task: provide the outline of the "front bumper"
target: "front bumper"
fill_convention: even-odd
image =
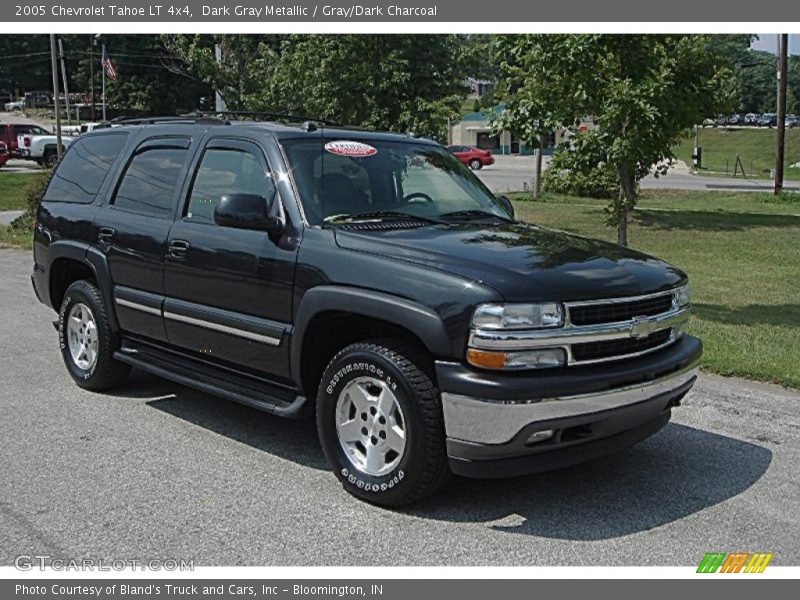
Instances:
[[[442,399],[448,454],[452,471],[458,474],[477,477],[505,477],[549,470],[592,459],[634,444],[659,430],[670,418],[671,410],[691,388],[696,379],[702,346],[699,340],[685,335],[681,340],[660,351],[633,361],[590,367],[561,369],[557,372],[530,374],[501,374],[481,372],[456,363],[436,363]],[[543,441],[530,443],[532,434],[552,430],[552,436]]]

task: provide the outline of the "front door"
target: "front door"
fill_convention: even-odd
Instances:
[[[209,139],[195,166],[193,177],[180,214],[169,234],[165,267],[165,295],[164,316],[169,342],[204,359],[276,375],[288,377],[287,331],[291,320],[291,301],[296,249],[284,249],[265,232],[218,226],[214,221],[214,209],[221,195],[240,193],[265,195],[272,185],[269,165],[261,148],[253,141],[221,137]]]

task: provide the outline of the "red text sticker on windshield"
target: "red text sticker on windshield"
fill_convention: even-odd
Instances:
[[[325,144],[324,149],[330,153],[350,157],[368,157],[377,154],[377,149],[369,144],[352,141],[332,141]]]

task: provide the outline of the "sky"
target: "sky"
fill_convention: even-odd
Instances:
[[[753,49],[766,51],[777,53],[777,34],[759,34],[759,39],[758,39],[750,45]],[[800,55],[800,34],[789,34],[789,45],[788,50],[789,54]]]

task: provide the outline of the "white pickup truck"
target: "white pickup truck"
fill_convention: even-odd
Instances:
[[[44,135],[22,134],[17,137],[18,146],[17,150],[20,158],[32,160],[45,167],[52,168],[58,162],[57,143],[57,137],[55,134],[49,135]],[[71,144],[75,137],[67,136],[62,136],[62,144],[65,149]]]

